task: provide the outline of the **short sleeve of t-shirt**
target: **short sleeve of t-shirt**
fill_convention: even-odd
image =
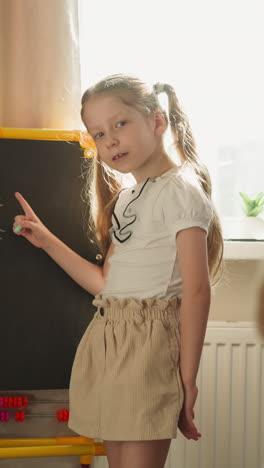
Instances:
[[[202,189],[180,177],[175,177],[167,182],[160,194],[159,199],[160,208],[163,215],[163,222],[176,233],[184,229],[197,226],[203,229],[208,233],[210,222],[213,215],[213,210],[212,203],[206,196]]]

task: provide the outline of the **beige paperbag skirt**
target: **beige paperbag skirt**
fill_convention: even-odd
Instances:
[[[131,298],[118,298],[111,296],[103,298],[99,293],[92,302],[97,309],[82,338],[77,349],[72,369],[69,392],[70,408],[68,427],[82,436],[115,441],[137,441],[176,438],[178,421],[184,398],[184,394],[179,369],[179,346],[180,342],[179,323],[180,297],[167,300],[156,298],[137,299]]]

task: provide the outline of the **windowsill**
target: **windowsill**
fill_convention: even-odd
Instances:
[[[256,240],[248,241],[230,241],[224,240],[224,259],[264,259],[264,241],[254,241]]]

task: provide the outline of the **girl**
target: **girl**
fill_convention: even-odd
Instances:
[[[160,468],[164,467],[171,440],[177,436],[177,426],[187,439],[199,440],[201,435],[194,423],[194,407],[198,391],[196,383],[210,305],[210,288],[219,278],[223,270],[223,241],[219,219],[211,200],[211,181],[207,170],[198,157],[195,143],[187,117],[181,108],[173,87],[158,83],[152,88],[134,76],[112,75],[89,88],[83,95],[81,113],[82,119],[96,146],[96,153],[91,170],[91,180],[86,181],[90,207],[90,226],[104,258],[103,266],[94,265],[79,256],[64,244],[45,227],[21,194],[15,194],[25,212],[25,216],[16,216],[13,229],[19,224],[24,228],[16,235],[22,235],[35,246],[41,248],[57,262],[76,282],[95,297],[92,303],[98,308],[79,344],[72,369],[69,393],[70,399],[70,412],[69,427],[77,433],[88,437],[103,439],[110,468]],[[175,164],[165,151],[163,138],[169,122],[180,163]],[[168,116],[159,101],[158,94],[164,92],[168,95]],[[135,178],[132,185],[123,180],[131,175]]]

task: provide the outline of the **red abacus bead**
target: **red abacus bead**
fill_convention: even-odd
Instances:
[[[57,420],[61,422],[62,420],[63,422],[63,412],[64,411],[61,410],[57,411]]]
[[[0,407],[3,407],[4,403],[4,398],[2,397],[0,397]]]
[[[28,405],[28,398],[29,397],[25,396],[23,398],[23,406],[25,409]]]
[[[57,420],[61,422],[64,421],[68,421],[69,417],[69,411],[67,410],[60,410],[58,411],[57,412]]]
[[[10,417],[9,412],[7,411],[1,411],[0,414],[0,421],[8,421]]]
[[[57,411],[57,417],[58,421],[62,422],[63,421],[68,421],[69,417],[69,411],[67,410],[61,410]]]
[[[21,397],[17,397],[17,407],[22,407],[22,398]]]
[[[3,406],[6,407],[12,407],[12,397],[6,396],[4,396],[4,402]]]
[[[15,414],[15,420],[18,422],[23,422],[25,418],[25,412],[23,411],[16,411]]]

